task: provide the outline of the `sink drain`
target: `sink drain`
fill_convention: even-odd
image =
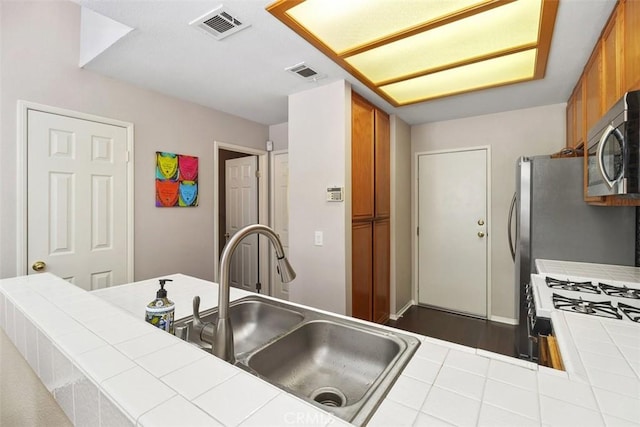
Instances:
[[[325,406],[334,407],[340,407],[345,406],[347,400],[345,395],[339,390],[335,388],[331,387],[322,387],[317,389],[311,394],[311,398],[315,401]]]

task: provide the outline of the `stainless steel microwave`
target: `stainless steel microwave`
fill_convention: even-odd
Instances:
[[[601,196],[614,195],[634,197],[640,197],[640,91],[633,91],[625,94],[588,132],[587,169],[587,196]]]

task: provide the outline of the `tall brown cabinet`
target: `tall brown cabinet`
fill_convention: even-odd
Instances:
[[[389,319],[390,297],[390,124],[388,115],[375,107],[354,92],[352,98],[352,316],[384,324]]]

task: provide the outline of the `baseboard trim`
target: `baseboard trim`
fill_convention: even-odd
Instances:
[[[518,325],[518,320],[516,319],[509,318],[498,316],[490,316],[489,320],[495,322],[507,324],[512,325]]]
[[[395,314],[390,314],[390,319],[395,321],[402,317],[402,316],[411,306],[415,305],[415,301],[414,300],[410,300],[404,307]]]

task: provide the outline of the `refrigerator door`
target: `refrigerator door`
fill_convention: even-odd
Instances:
[[[532,344],[529,338],[527,327],[526,286],[529,282],[531,273],[530,232],[531,222],[531,175],[532,165],[529,158],[523,157],[518,160],[516,172],[516,236],[515,257],[515,278],[517,286],[516,298],[517,316],[519,320],[518,335],[516,342],[518,346],[517,350],[520,358],[532,359]]]

